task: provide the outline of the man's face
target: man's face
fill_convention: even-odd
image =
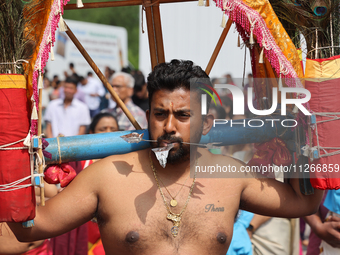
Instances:
[[[132,96],[133,90],[133,89],[128,87],[123,76],[118,76],[111,80],[111,85],[122,101],[124,102],[129,98]]]
[[[200,141],[203,126],[199,100],[193,100],[190,103],[190,91],[184,89],[184,88],[180,88],[173,91],[165,90],[156,91],[150,99],[151,101],[150,109],[147,113],[148,120],[149,136],[151,140],[157,140],[157,143],[151,143],[151,147],[164,147],[173,142],[174,148],[170,150],[169,155],[167,160],[170,164],[183,162],[190,158],[190,145],[181,143],[184,142],[192,142],[197,143]]]
[[[80,83],[84,86],[88,83],[87,78],[83,78],[85,79],[82,79]]]
[[[70,100],[72,100],[76,92],[77,92],[77,88],[75,84],[71,83],[64,83],[64,89],[65,99]]]

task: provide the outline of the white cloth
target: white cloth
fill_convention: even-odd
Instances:
[[[98,80],[92,77],[87,77],[87,83],[86,85],[78,84],[77,89],[84,93],[85,95],[85,101],[90,110],[95,110],[99,108],[100,104],[100,97],[96,96],[91,96],[91,94],[97,94],[100,96],[104,96],[105,92],[105,90],[101,82]]]
[[[322,240],[320,245],[320,249],[321,251],[320,255],[336,255],[340,254],[340,250],[339,248],[335,248],[330,245],[323,240]]]
[[[79,100],[74,98],[71,103],[67,108],[64,108],[64,104],[63,99],[56,99],[51,101],[48,106],[45,113],[45,121],[51,122],[53,137],[57,137],[59,134],[63,134],[65,136],[71,136],[78,135],[80,126],[89,125],[91,121],[89,110],[87,106]]]
[[[285,218],[277,218],[273,217],[266,222],[261,225],[254,233],[252,237],[253,251],[253,255],[294,255],[299,254],[291,251],[292,245],[292,234],[293,232],[290,220]],[[300,236],[295,234],[293,240]],[[298,223],[294,225],[299,225]]]

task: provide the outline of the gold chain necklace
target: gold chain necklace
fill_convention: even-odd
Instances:
[[[188,179],[189,179],[190,175],[191,174],[189,174],[185,181],[182,185],[180,189],[175,196],[172,196],[168,189],[167,188],[164,184],[161,178],[160,177],[159,175],[158,178],[161,182],[168,193],[172,199],[170,202],[170,206],[172,207],[176,207],[178,203],[176,199],[175,199],[182,189]]]
[[[183,214],[189,202],[195,184],[196,176],[196,170],[195,172],[193,182],[190,189],[188,197],[184,206],[180,213],[178,214],[173,213],[167,203],[165,197],[158,181],[156,169],[155,170],[151,156],[151,150],[149,154],[150,163],[157,185],[158,188],[163,199],[164,204],[168,212],[166,219],[172,221],[173,225],[172,229],[171,227],[171,232],[174,238],[175,237],[179,234],[178,233],[181,221],[182,214]],[[195,163],[196,165],[197,163],[197,158]]]

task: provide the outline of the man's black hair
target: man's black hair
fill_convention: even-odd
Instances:
[[[102,118],[106,117],[110,117],[112,118],[116,121],[118,129],[119,131],[119,127],[117,118],[112,114],[108,112],[99,112],[101,113],[96,114],[93,118],[91,123],[88,128],[88,132],[87,132],[88,134],[91,130],[93,134],[94,132],[95,134],[95,129],[98,123]]]
[[[204,85],[205,84],[212,86],[209,77],[199,66],[195,65],[192,61],[178,60],[173,60],[169,63],[162,63],[157,65],[147,78],[148,84],[149,100],[150,98],[149,106],[150,106],[154,92],[161,90],[165,90],[174,91],[175,89],[184,88],[187,90],[195,90],[200,95],[206,93],[198,88],[203,88],[207,90],[212,93],[213,92]],[[211,97],[207,95],[207,103],[209,108]]]
[[[132,69],[130,68],[132,67],[127,66],[125,68],[124,66],[121,70],[121,72],[125,72],[126,73],[131,74]]]
[[[133,73],[133,76],[135,80],[134,88],[134,92],[136,93],[142,90],[142,88],[145,84],[145,78],[142,72],[140,71],[138,71]]]
[[[69,62],[69,67],[72,68],[74,68],[74,64],[71,62],[70,64]]]
[[[74,84],[77,88],[77,84],[78,82],[75,78],[71,77],[67,77],[65,81],[65,83],[71,83]]]

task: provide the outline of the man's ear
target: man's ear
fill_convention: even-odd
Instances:
[[[202,135],[204,135],[208,134],[208,133],[211,129],[213,125],[213,121],[214,119],[213,115],[208,113],[204,118],[203,125]]]

